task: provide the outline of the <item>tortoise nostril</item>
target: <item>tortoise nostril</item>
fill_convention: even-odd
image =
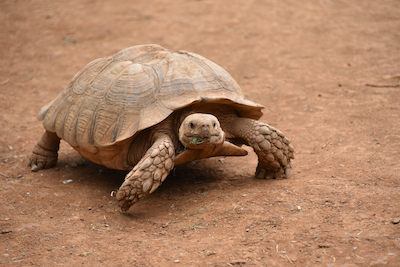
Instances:
[[[207,124],[203,124],[202,127],[203,130],[209,130],[210,126]]]

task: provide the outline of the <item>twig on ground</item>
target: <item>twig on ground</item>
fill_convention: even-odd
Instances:
[[[4,176],[6,178],[10,178],[9,175],[1,173],[0,174],[0,175]]]
[[[368,84],[369,83],[365,84],[365,86],[372,87],[384,88],[395,87],[400,87],[400,85],[382,85]]]
[[[276,247],[276,251],[278,255],[284,259],[287,259],[292,265],[293,263],[287,255],[286,256],[285,254],[286,258],[279,253],[278,244]]]

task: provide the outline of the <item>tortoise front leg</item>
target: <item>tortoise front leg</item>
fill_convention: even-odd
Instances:
[[[262,179],[281,178],[289,178],[291,174],[291,159],[294,159],[294,149],[289,140],[282,132],[267,124],[256,120],[245,118],[237,118],[229,123],[226,127],[225,131],[229,132],[235,138],[242,138],[248,145],[252,147],[258,156],[259,162],[256,171],[255,176]]]
[[[116,196],[120,206],[123,211],[126,211],[135,203],[155,191],[166,178],[174,166],[175,150],[171,139],[168,135],[162,134],[156,140],[143,157],[127,175],[124,182],[119,189]]]
[[[29,165],[32,171],[37,171],[41,169],[50,168],[56,165],[58,157],[58,153],[60,141],[60,138],[56,134],[52,132],[46,131],[41,138],[34,148],[30,157],[29,161]]]

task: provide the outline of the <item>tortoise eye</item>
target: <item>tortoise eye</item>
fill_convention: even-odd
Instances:
[[[213,126],[215,129],[216,127],[216,123],[214,121]]]
[[[191,121],[190,124],[189,124],[192,129],[196,128],[195,127],[195,126]]]

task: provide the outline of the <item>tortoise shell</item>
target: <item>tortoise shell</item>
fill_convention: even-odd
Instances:
[[[112,146],[134,136],[137,132],[157,124],[164,120],[174,111],[199,102],[212,102],[231,105],[237,110],[240,116],[258,119],[262,116],[262,106],[246,99],[236,81],[221,67],[201,56],[194,53],[183,51],[174,52],[157,45],[140,45],[125,49],[109,57],[94,60],[75,75],[67,87],[52,101],[41,109],[39,116],[46,130],[55,133],[75,148],[98,148]]]

